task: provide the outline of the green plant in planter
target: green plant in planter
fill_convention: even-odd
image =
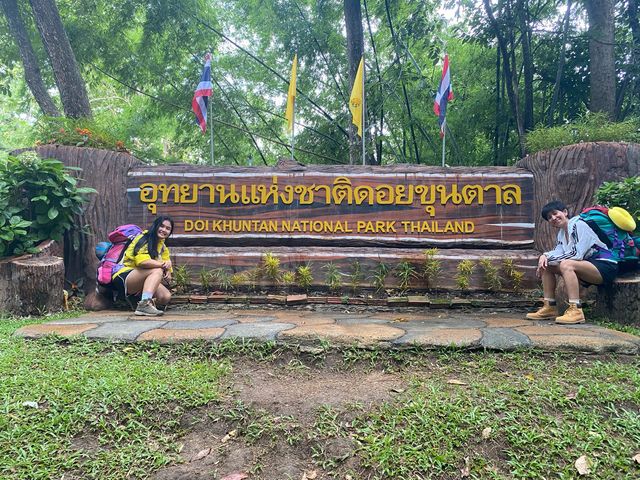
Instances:
[[[245,272],[236,272],[231,275],[230,279],[230,283],[233,289],[237,290],[245,284],[246,280]]]
[[[276,283],[280,281],[281,272],[280,265],[281,263],[279,258],[274,255],[270,252],[265,252],[262,257],[261,262],[261,267],[264,272],[265,276],[270,280]]]
[[[424,261],[422,271],[422,275],[428,288],[436,288],[437,284],[437,280],[442,271],[442,265],[439,259],[435,258],[438,252],[438,248],[432,248],[424,251]]]
[[[517,269],[514,264],[513,259],[508,258],[503,260],[503,270],[511,285],[513,291],[517,292],[521,291],[522,282],[524,278],[524,272]]]
[[[295,285],[296,281],[296,276],[295,272],[290,271],[286,271],[282,273],[281,277],[281,281],[285,286],[289,287]]]
[[[214,274],[212,271],[208,270],[203,267],[199,273],[199,279],[202,290],[207,293],[211,291],[214,279]]]
[[[479,263],[484,272],[485,282],[488,288],[493,291],[497,291],[501,290],[502,286],[502,279],[499,270],[493,263],[490,259],[482,259]]]
[[[352,292],[355,294],[364,278],[360,261],[356,259],[352,262],[351,267],[350,281]]]
[[[470,260],[463,260],[459,262],[457,268],[457,272],[455,278],[457,287],[461,290],[467,290],[470,285],[470,278],[472,274],[475,267],[475,263]]]
[[[326,271],[326,279],[325,277],[326,284],[332,292],[336,292],[340,290],[342,286],[341,274],[335,264],[329,263],[323,267]]]
[[[311,268],[309,265],[302,265],[297,267],[295,274],[296,279],[298,286],[299,286],[307,292],[312,285],[314,280]]]
[[[389,269],[388,265],[380,261],[374,270],[373,277],[373,282],[372,284],[376,291],[376,293],[380,293],[385,287],[386,279],[389,273]]]
[[[221,289],[226,291],[232,288],[231,276],[224,267],[218,267],[212,271],[213,280],[217,286]]]
[[[403,261],[397,265],[395,270],[395,274],[399,281],[398,285],[400,290],[401,295],[405,293],[410,287],[411,279],[417,276],[417,270],[411,263],[407,261]]]
[[[35,152],[26,152],[16,157],[10,156],[0,163],[0,256],[16,255],[32,251],[37,244],[48,239],[61,240],[66,231],[71,234],[67,238],[75,250],[79,247],[81,235],[85,233],[84,228],[75,227],[74,216],[82,214],[83,206],[91,193],[95,193],[95,189],[77,186],[78,180],[69,174],[73,169],[64,166],[60,161],[51,159],[40,159]]]
[[[179,293],[185,293],[189,289],[190,283],[190,273],[188,267],[185,265],[180,265],[173,268],[173,281],[175,285],[176,289]]]

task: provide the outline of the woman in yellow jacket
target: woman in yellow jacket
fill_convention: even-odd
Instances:
[[[156,302],[160,305],[165,305],[169,303],[171,296],[171,292],[162,282],[171,280],[172,268],[169,250],[165,245],[165,241],[172,233],[174,226],[173,220],[165,215],[156,218],[149,229],[136,237],[127,248],[122,259],[122,267],[113,274],[112,282],[124,296],[141,294],[141,298],[135,311],[135,315],[146,316],[152,316],[163,315],[163,311],[156,308]]]

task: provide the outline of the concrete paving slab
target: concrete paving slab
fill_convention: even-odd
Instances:
[[[225,333],[219,338],[223,339],[236,338],[245,338],[254,340],[271,341],[275,341],[279,333],[280,333],[295,327],[294,324],[270,322],[271,323],[242,323],[231,325],[225,328]]]
[[[465,347],[478,346],[482,337],[482,333],[479,328],[425,328],[419,329],[407,330],[407,334],[396,340],[394,344],[417,345],[428,347],[437,347],[446,346]]]
[[[510,328],[504,328],[494,327],[481,329],[482,335],[480,344],[483,348],[501,350],[512,350],[531,346],[532,342],[527,336]]]
[[[92,330],[88,331],[85,335],[89,338],[114,340],[119,341],[135,341],[139,335],[150,330],[162,327],[167,322],[154,320],[139,320],[137,321],[130,321],[105,323]]]
[[[199,329],[222,328],[239,322],[233,319],[227,319],[225,320],[184,320],[167,322],[163,328],[169,330],[195,330]]]
[[[315,340],[323,340],[341,344],[355,344],[374,345],[379,342],[386,342],[394,340],[405,334],[404,330],[393,326],[371,323],[370,324],[367,319],[366,323],[362,322],[358,323],[314,325],[300,326],[290,330],[283,332],[279,335],[279,339],[290,341],[300,341],[306,343]]]
[[[95,323],[89,323],[66,325],[47,323],[49,324],[38,324],[25,326],[19,329],[13,334],[29,338],[37,338],[49,335],[58,335],[67,337],[71,336],[80,335],[92,329],[96,328],[99,325]]]
[[[201,340],[210,341],[218,339],[226,330],[223,328],[207,328],[189,329],[181,330],[161,328],[162,329],[155,329],[144,332],[137,339],[137,341],[153,341],[161,343],[175,343],[185,341],[192,341]]]

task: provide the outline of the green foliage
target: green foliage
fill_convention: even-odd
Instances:
[[[224,291],[232,289],[231,276],[225,268],[220,267],[213,270],[212,272],[215,284]]]
[[[589,113],[573,122],[551,128],[540,126],[527,134],[526,141],[527,148],[529,153],[552,149],[563,146],[584,142],[609,141],[614,142],[640,142],[640,120],[636,118],[631,118],[621,122],[611,122],[604,113]]]
[[[189,289],[190,285],[190,271],[186,265],[181,265],[173,267],[173,281],[178,292],[185,293]]]
[[[14,255],[32,251],[33,247],[43,240],[50,239],[60,240],[65,232],[74,229],[74,215],[81,214],[88,195],[96,191],[91,188],[77,186],[78,180],[70,175],[70,170],[57,160],[41,159],[33,152],[26,152],[16,157],[10,156],[4,161],[0,161],[0,257]],[[77,243],[79,232],[75,230]]]
[[[380,293],[385,287],[386,279],[389,273],[389,268],[387,264],[380,262],[374,270],[373,277],[373,286],[377,292],[375,293]]]
[[[333,292],[337,292],[341,289],[342,285],[342,275],[335,264],[329,263],[323,267],[326,272],[325,282],[329,289]]]
[[[286,271],[282,273],[281,277],[281,281],[284,285],[289,287],[294,285],[296,282],[296,273],[291,271]]]
[[[267,278],[272,281],[276,283],[280,281],[281,274],[280,263],[280,259],[274,255],[270,252],[266,252],[262,255],[261,264],[261,268]]]
[[[364,279],[364,275],[362,271],[362,267],[360,262],[358,260],[354,260],[351,265],[351,270],[350,281],[352,292],[355,293],[358,289],[361,283]]]
[[[422,269],[422,276],[426,283],[428,288],[436,288],[438,278],[442,271],[441,261],[435,257],[438,252],[438,248],[432,248],[424,251],[424,261]]]
[[[302,289],[307,290],[310,288],[314,280],[311,268],[309,265],[302,265],[297,267],[295,274],[297,283]]]
[[[455,278],[457,287],[461,290],[467,290],[470,285],[470,278],[475,268],[475,263],[470,260],[463,260],[459,262],[457,268],[457,272]]]
[[[611,207],[621,207],[625,209],[636,219],[636,223],[640,223],[640,176],[626,178],[619,182],[604,182],[597,190],[595,194],[595,203]]]
[[[417,270],[411,263],[407,261],[403,261],[398,264],[395,269],[395,274],[399,281],[398,285],[402,294],[408,290],[410,286],[411,280],[417,276]]]
[[[515,292],[520,292],[522,288],[522,282],[524,278],[524,272],[517,269],[512,259],[503,259],[503,263],[502,267],[509,282],[510,282],[512,290]]]
[[[479,261],[479,263],[484,273],[484,278],[486,285],[489,289],[494,291],[498,291],[502,289],[502,281],[499,269],[495,266],[491,260],[486,258]]]
[[[37,135],[36,145],[45,144],[56,144],[83,147],[88,147],[128,152],[124,141],[116,138],[111,133],[91,119],[75,119],[60,117],[41,117],[36,126]]]
[[[214,272],[206,269],[202,268],[199,273],[199,278],[201,287],[204,292],[210,292],[213,284],[214,278]]]

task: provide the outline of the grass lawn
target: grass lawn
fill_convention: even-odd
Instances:
[[[0,479],[58,479],[191,478],[221,478],[237,466],[250,474],[250,479],[302,478],[302,471],[294,475],[277,473],[280,461],[300,464],[319,478],[386,479],[504,479],[579,478],[574,462],[586,455],[593,479],[640,479],[640,426],[640,358],[565,354],[466,352],[456,350],[387,352],[350,348],[338,351],[329,346],[308,354],[269,344],[258,345],[235,342],[162,346],[151,344],[115,344],[54,338],[27,341],[10,335],[18,327],[38,320],[0,319]],[[202,442],[218,425],[227,435],[215,445],[216,462],[185,457],[185,438]],[[312,389],[322,389],[332,377],[348,378],[345,386],[334,382],[334,398],[346,398],[351,390],[368,392],[360,397],[353,391],[349,401],[322,402]],[[250,449],[251,456],[243,465],[232,463],[233,453]],[[305,406],[289,412],[283,405],[294,402],[297,394],[306,396]],[[267,380],[251,395],[237,385],[257,383],[262,378]],[[397,387],[373,383],[370,378],[391,378]],[[284,386],[270,403],[264,401],[277,386]],[[170,468],[183,468],[173,478]]]

